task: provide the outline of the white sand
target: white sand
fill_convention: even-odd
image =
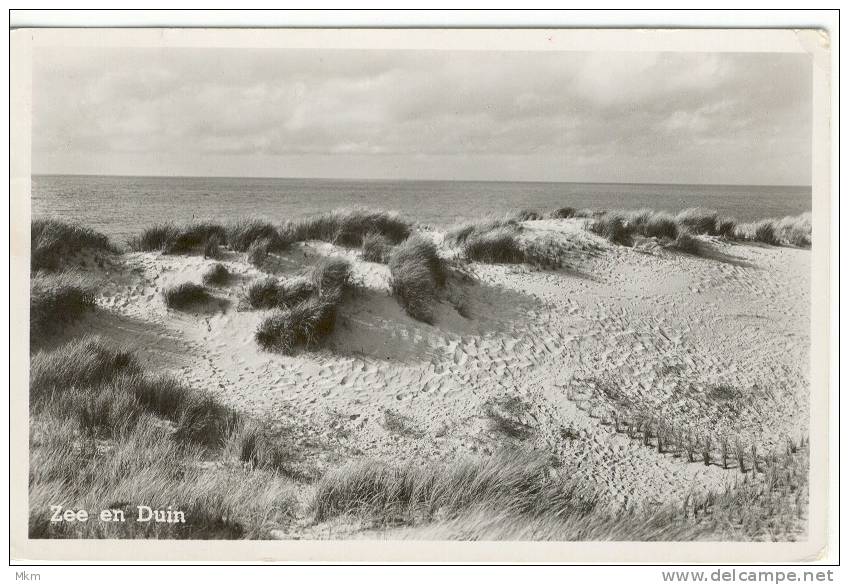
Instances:
[[[328,254],[352,259],[359,288],[342,306],[336,332],[319,348],[288,357],[260,350],[253,333],[267,311],[236,310],[246,285],[264,274],[244,261],[244,254],[228,253],[223,262],[237,277],[230,285],[213,291],[219,301],[194,313],[167,310],[160,293],[164,286],[183,281],[200,282],[202,272],[214,262],[201,257],[135,253],[118,257],[103,270],[86,265],[104,280],[98,310],[66,334],[98,333],[136,350],[151,368],[171,371],[240,410],[290,429],[297,446],[321,468],[361,456],[404,462],[448,460],[462,454],[491,453],[510,439],[495,432],[486,406],[508,397],[518,398],[520,407],[504,411],[531,429],[527,443],[556,452],[565,468],[614,501],[632,504],[679,501],[688,493],[734,480],[740,472],[686,461],[684,456],[663,453],[615,431],[603,412],[605,401],[592,387],[606,382],[632,402],[698,432],[738,437],[762,451],[780,447],[785,437],[807,434],[810,250],[711,241],[711,258],[693,257],[646,245],[631,248],[613,245],[583,231],[577,221],[549,220],[526,223],[530,237],[545,237],[572,247],[568,268],[549,272],[525,267],[473,265],[479,282],[464,289],[472,318],[462,318],[447,301],[438,307],[433,327],[407,317],[388,291],[388,267],[358,260],[358,253],[316,241],[269,259],[264,272],[290,275]],[[709,392],[720,383],[740,395],[728,401]]]

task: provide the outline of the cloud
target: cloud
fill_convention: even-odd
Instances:
[[[249,160],[286,160],[291,172],[314,168],[317,160],[338,162],[325,172],[342,177],[350,175],[350,162],[357,161],[359,171],[379,175],[412,169],[417,178],[536,178],[540,180],[620,180],[676,182],[706,175],[714,182],[809,182],[811,153],[798,145],[810,143],[811,117],[810,62],[802,54],[574,53],[200,49],[70,49],[37,51],[34,59],[33,158],[35,172],[90,172],[95,163],[155,174],[203,174],[213,159],[226,174],[257,172]],[[779,162],[783,167],[771,172],[767,160]]]

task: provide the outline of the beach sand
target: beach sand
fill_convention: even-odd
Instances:
[[[741,476],[737,469],[688,461],[682,452],[664,452],[616,428],[613,411],[648,414],[697,436],[733,437],[764,452],[781,449],[786,438],[808,435],[810,250],[739,243],[704,237],[706,256],[679,253],[645,242],[632,247],[617,246],[584,230],[580,220],[526,221],[527,237],[546,239],[568,249],[566,267],[551,271],[523,266],[473,264],[474,281],[451,283],[451,301],[439,304],[433,326],[409,318],[390,294],[388,267],[359,260],[359,252],[322,242],[298,243],[284,253],[272,254],[260,271],[246,262],[243,254],[226,251],[222,262],[234,276],[229,285],[212,288],[215,300],[192,311],[167,310],[161,295],[162,287],[186,281],[200,282],[203,271],[216,261],[200,257],[128,252],[99,264],[83,258],[81,268],[99,280],[98,309],[66,330],[54,343],[83,334],[97,334],[135,351],[148,369],[168,371],[235,408],[284,430],[308,467],[320,472],[361,457],[411,464],[492,453],[505,443],[516,442],[553,452],[568,472],[614,505],[640,506],[682,501],[688,494],[731,484]],[[326,256],[342,256],[352,261],[356,285],[341,305],[335,332],[318,347],[287,356],[263,351],[254,340],[254,331],[268,311],[246,309],[242,300],[248,283],[267,274],[292,275]],[[441,245],[441,232],[426,232]]]

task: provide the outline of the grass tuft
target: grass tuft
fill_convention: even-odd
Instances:
[[[394,248],[388,263],[391,275],[390,286],[392,293],[404,309],[406,313],[415,319],[433,324],[433,306],[436,302],[439,290],[444,287],[447,275],[443,261],[439,256],[433,242],[421,236],[415,235]]]
[[[694,234],[699,235],[705,234],[710,235],[717,235],[716,230],[718,217],[718,213],[714,210],[702,208],[689,208],[681,211],[677,214],[676,219],[678,225]]]
[[[412,225],[396,213],[383,211],[376,211],[360,208],[340,209],[289,222],[285,227],[285,231],[294,241],[320,240],[342,246],[353,247],[361,247],[367,234],[379,234],[392,243],[398,243],[406,239],[412,231]]]
[[[40,273],[33,276],[30,283],[30,338],[31,344],[57,332],[65,325],[79,319],[88,311],[95,307],[95,294],[93,285],[87,278],[79,274],[68,272],[62,272],[53,274]]]
[[[373,262],[384,264],[388,262],[392,249],[392,244],[386,237],[378,233],[370,232],[364,236],[361,248],[361,256],[364,261]]]
[[[263,349],[287,354],[292,354],[297,346],[311,347],[332,332],[335,326],[338,300],[314,296],[288,309],[278,310],[262,322],[257,329],[255,336],[256,341]]]
[[[241,219],[226,226],[226,241],[233,250],[240,252],[247,252],[254,243],[260,240],[267,240],[269,251],[281,251],[288,247],[291,241],[284,237],[283,233],[268,222],[257,219]]]
[[[220,263],[215,263],[205,271],[202,277],[202,281],[204,285],[212,285],[221,286],[227,284],[232,276],[224,265]]]
[[[562,207],[557,209],[550,212],[549,217],[553,219],[566,219],[576,217],[577,210],[572,207]]]
[[[201,285],[195,283],[188,282],[164,288],[162,294],[167,307],[175,309],[182,309],[192,305],[207,302],[211,297],[207,290]]]
[[[90,250],[106,252],[112,252],[116,251],[106,236],[89,228],[55,219],[38,219],[31,222],[31,271],[41,270],[52,271],[58,270],[72,256],[84,250]]]

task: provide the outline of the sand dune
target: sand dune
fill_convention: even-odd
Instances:
[[[639,506],[684,498],[689,493],[734,482],[740,471],[688,460],[681,452],[668,453],[616,429],[612,412],[644,412],[692,433],[734,437],[765,452],[781,446],[786,437],[807,435],[810,250],[733,243],[711,238],[706,258],[683,254],[649,245],[617,246],[583,230],[579,220],[545,220],[525,223],[529,237],[546,239],[569,249],[567,265],[558,271],[519,266],[473,264],[474,282],[456,285],[465,318],[447,300],[436,309],[434,326],[412,320],[389,294],[389,268],[359,260],[358,252],[320,242],[296,243],[288,252],[271,255],[261,271],[245,262],[244,255],[227,251],[222,262],[234,276],[229,285],[211,288],[214,300],[190,311],[168,310],[160,293],[166,285],[196,281],[214,261],[198,257],[129,252],[100,267],[89,261],[81,267],[101,280],[97,309],[64,335],[96,333],[133,348],[151,368],[169,370],[239,410],[290,429],[297,444],[319,470],[362,455],[399,462],[438,461],[465,454],[489,454],[506,442],[521,442],[556,452],[565,467],[611,502]],[[357,287],[343,300],[335,332],[318,348],[288,356],[262,351],[253,334],[267,311],[246,309],[242,300],[248,283],[267,274],[292,274],[333,254],[352,260]]]

